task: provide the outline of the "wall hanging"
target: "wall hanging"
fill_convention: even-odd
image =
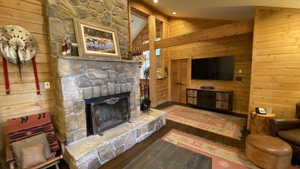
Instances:
[[[16,64],[18,67],[20,78],[22,81],[21,67],[22,65],[31,61],[32,62],[35,79],[37,94],[40,94],[40,89],[35,58],[37,51],[38,46],[36,41],[30,33],[30,32],[23,28],[19,26],[15,25],[8,25],[0,27],[0,53],[3,57],[3,68],[4,78],[5,82],[6,94],[10,94],[10,89],[8,69],[8,62],[14,64]]]

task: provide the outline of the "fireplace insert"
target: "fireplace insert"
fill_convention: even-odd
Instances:
[[[86,108],[87,131],[87,135],[93,135],[97,134],[101,135],[104,131],[126,122],[128,122],[130,118],[130,104],[129,100],[130,92],[125,92],[127,93],[123,93],[114,95],[88,99],[85,100]]]

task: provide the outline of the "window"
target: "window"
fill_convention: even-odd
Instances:
[[[143,56],[144,55],[146,56],[146,60],[141,67],[140,76],[141,79],[145,79],[144,73],[150,66],[150,52],[151,51],[147,50],[143,52]],[[161,50],[160,49],[156,49],[155,52],[156,56],[160,56],[161,52],[160,54]]]

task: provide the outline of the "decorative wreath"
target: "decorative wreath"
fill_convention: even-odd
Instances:
[[[11,63],[20,65],[29,62],[36,55],[37,51],[37,43],[36,41],[30,33],[25,29],[19,26],[15,25],[5,25],[7,26],[0,27],[0,53],[7,61]]]
[[[0,56],[3,56],[3,72],[5,80],[5,86],[6,94],[10,94],[10,90],[9,77],[7,62],[13,63],[18,65],[20,78],[22,81],[21,66],[21,65],[31,61],[33,66],[34,73],[35,79],[36,84],[37,94],[40,94],[40,89],[38,76],[36,63],[35,58],[37,51],[38,46],[36,41],[30,33],[25,29],[19,26],[15,25],[5,25],[7,26],[0,27]]]

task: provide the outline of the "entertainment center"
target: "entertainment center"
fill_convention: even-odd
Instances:
[[[195,59],[192,60],[191,79],[194,80],[206,80],[204,81],[210,80],[217,81],[215,80],[222,81],[233,81],[234,77],[235,57],[233,56],[224,56],[220,57],[215,57]],[[204,109],[227,112],[232,112],[233,108],[233,91],[225,90],[217,90],[212,86],[203,86],[198,89],[186,88],[186,103],[193,106]]]
[[[232,112],[233,104],[233,91],[210,90],[204,89],[192,89],[188,88],[187,90],[186,103],[189,105],[205,109],[221,111],[228,112]]]

